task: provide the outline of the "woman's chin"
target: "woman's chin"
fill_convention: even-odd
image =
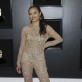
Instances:
[[[36,20],[32,20],[33,23],[38,21]]]

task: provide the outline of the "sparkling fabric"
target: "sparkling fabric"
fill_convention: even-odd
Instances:
[[[38,27],[27,26],[23,28],[21,35],[21,40],[19,52],[18,54],[17,65],[21,67],[22,68],[22,72],[24,77],[25,82],[33,82],[32,77],[33,69],[33,67],[40,81],[41,82],[50,82],[48,73],[47,68],[45,57],[44,49],[50,46],[52,46],[58,44],[59,42],[54,40],[52,41],[46,42],[48,38],[53,37],[55,39],[57,37],[58,37],[60,36],[56,34],[56,32],[51,28],[53,27],[48,26],[47,30],[46,28],[47,32],[45,35],[41,35],[41,37],[39,33],[40,28]]]

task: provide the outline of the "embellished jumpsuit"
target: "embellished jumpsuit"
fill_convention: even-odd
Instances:
[[[17,59],[17,65],[20,66],[21,66],[23,75],[24,77],[24,81],[27,82],[33,82],[32,75],[33,71],[33,67],[40,81],[41,82],[50,82],[49,77],[47,70],[46,62],[44,53],[44,49],[50,46],[52,46],[57,44],[60,42],[53,40],[54,41],[50,41],[46,42],[48,38],[53,37],[55,39],[56,37],[60,37],[53,29],[53,28],[49,26],[47,27],[47,31],[45,35],[41,35],[41,37],[39,33],[40,28],[38,27],[25,26],[22,31],[21,35],[21,39],[19,51]]]

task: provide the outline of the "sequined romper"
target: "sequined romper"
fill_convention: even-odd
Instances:
[[[60,42],[55,42],[55,40],[46,42],[48,38],[53,37],[55,39],[57,37],[59,37],[59,35],[56,35],[55,37],[56,32],[54,31],[52,27],[48,26],[47,29],[47,31],[45,35],[41,35],[40,37],[39,31],[39,27],[36,27],[26,26],[22,29],[21,38],[20,46],[17,60],[17,65],[20,66],[21,66],[23,75],[24,77],[24,81],[27,82],[33,82],[32,75],[33,71],[33,67],[40,81],[41,82],[50,82],[49,77],[47,70],[46,62],[45,58],[44,49],[50,46],[52,46]]]

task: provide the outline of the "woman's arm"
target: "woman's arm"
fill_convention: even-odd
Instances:
[[[20,62],[23,51],[23,50],[25,46],[25,42],[26,36],[25,37],[26,29],[24,26],[22,29],[21,36],[21,38],[19,50],[17,60],[17,66],[21,67],[20,66]]]
[[[62,42],[63,42],[63,40],[61,36],[49,25],[48,24],[46,30],[49,36],[49,39],[51,36],[54,40],[53,41],[49,41],[45,43],[45,48],[52,46],[54,46]]]

